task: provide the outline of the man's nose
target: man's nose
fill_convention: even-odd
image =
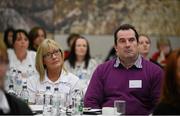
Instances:
[[[130,46],[130,42],[128,41],[126,41],[125,45],[126,43],[126,47],[129,47]]]

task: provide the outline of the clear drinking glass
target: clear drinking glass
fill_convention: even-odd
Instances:
[[[120,116],[120,115],[124,115],[125,114],[126,102],[127,101],[121,100],[115,100],[114,103],[114,114]]]
[[[44,103],[44,93],[42,92],[43,93],[38,92],[36,95],[35,101],[36,105],[43,105]]]

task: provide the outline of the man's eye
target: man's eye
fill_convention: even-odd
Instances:
[[[135,40],[135,38],[130,38],[129,41],[131,42]]]
[[[120,44],[121,43],[124,43],[126,41],[122,39],[119,39]]]

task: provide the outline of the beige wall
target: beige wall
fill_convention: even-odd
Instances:
[[[101,36],[89,35],[84,35],[89,41],[90,44],[91,54],[93,57],[97,56],[102,58],[103,60],[106,57],[111,47],[113,46],[114,42],[113,35],[105,35]],[[67,45],[66,41],[67,35],[56,35],[54,36],[56,41],[59,42],[63,49],[67,49]],[[176,48],[180,47],[180,37],[169,37],[169,38],[171,42],[171,46],[172,44],[173,49]],[[156,41],[157,37],[155,37],[151,36],[152,44],[151,48],[150,55],[155,51],[157,50],[156,47]]]

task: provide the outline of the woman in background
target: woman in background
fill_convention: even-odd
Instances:
[[[154,111],[154,114],[157,115],[180,115],[180,49],[176,49],[178,50],[173,51],[169,56],[167,60],[167,64],[165,68],[165,76],[162,91],[160,102]]]
[[[150,53],[151,42],[150,38],[146,35],[140,35],[139,38],[138,46],[140,55],[147,60],[148,60],[152,62],[162,68],[162,67],[158,62],[154,61],[148,57],[149,51]]]
[[[150,51],[151,42],[150,38],[146,35],[140,35],[139,38],[139,45],[138,43],[139,52],[143,58],[147,59],[148,60],[149,60],[148,55]]]
[[[15,31],[14,28],[10,27],[11,28],[7,28],[4,33],[4,41],[7,47],[8,48],[12,48],[13,46],[12,47],[13,42],[12,44],[13,39],[13,35]]]
[[[157,40],[157,45],[158,51],[153,54],[151,59],[152,61],[157,63],[162,67],[166,66],[166,59],[170,53],[172,48],[171,47],[170,40],[164,37],[162,37]]]
[[[13,49],[8,49],[9,65],[10,70],[8,72],[8,82],[6,86],[8,86],[10,84],[15,84],[14,88],[15,87],[18,95],[21,90],[22,88],[21,89],[23,79],[25,80],[23,81],[27,81],[27,77],[28,78],[37,74],[37,72],[35,68],[35,59],[36,53],[28,50],[29,44],[29,40],[28,35],[25,30],[19,29],[17,30],[16,30],[14,34],[12,44],[13,42]],[[23,78],[24,76],[26,78]]]
[[[114,45],[110,50],[106,58],[105,57],[105,61],[107,61],[112,59],[116,57],[116,51],[114,47]]]
[[[32,115],[32,112],[29,107],[28,107],[26,103],[22,102],[22,100],[20,100],[14,96],[11,95],[5,92],[4,87],[4,82],[6,74],[6,72],[8,69],[8,62],[9,64],[7,50],[5,45],[1,38],[0,39],[0,115]]]
[[[95,60],[91,58],[90,53],[90,49],[89,44],[87,39],[81,36],[79,36],[74,42],[72,45],[71,51],[69,57],[65,62],[65,65],[68,70],[74,74],[79,77],[79,79],[85,84],[81,86],[86,90],[86,88],[88,85],[88,83],[91,77],[93,72],[95,69],[97,65],[97,64]]]
[[[64,51],[64,59],[67,60],[70,54],[70,51],[72,50],[70,50],[75,39],[79,37],[80,35],[76,33],[73,33],[69,35],[67,39],[67,43],[68,49]]]
[[[46,31],[41,27],[34,27],[34,29],[33,27],[29,33],[30,45],[30,49],[34,51],[37,51],[38,47],[42,41],[46,38]]]
[[[39,74],[39,76],[30,78],[30,80],[28,84],[28,88],[30,93],[31,98],[30,102],[38,104],[43,104],[43,102],[39,103],[41,101],[43,101],[43,99],[42,95],[46,92],[46,87],[50,86],[49,87],[52,95],[53,93],[55,88],[58,88],[59,91],[63,93],[70,94],[76,89],[80,89],[79,86],[78,81],[79,81],[78,77],[77,77],[71,73],[68,72],[64,67],[64,59],[63,52],[59,44],[53,40],[51,39],[45,39],[40,45],[37,52],[36,59],[36,68]],[[40,101],[39,99],[39,96],[41,96]]]

